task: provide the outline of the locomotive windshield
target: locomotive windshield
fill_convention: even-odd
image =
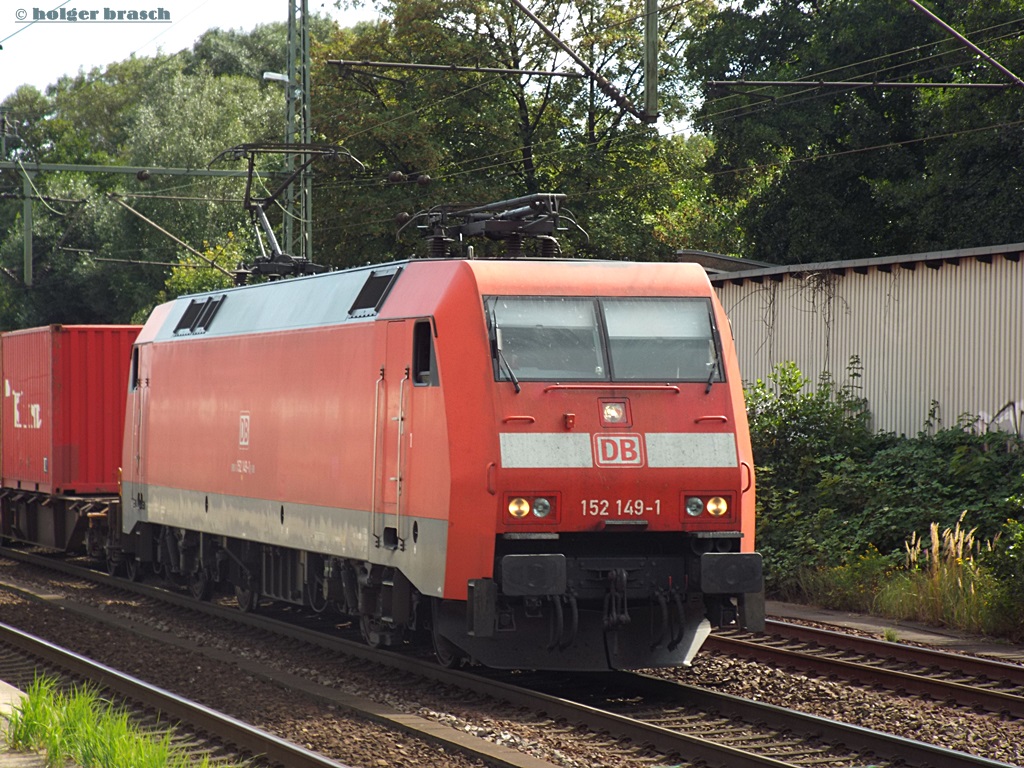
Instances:
[[[702,298],[593,298],[565,297],[502,297],[485,298],[496,380],[513,381],[693,381],[710,382],[722,380],[722,370],[710,301]]]

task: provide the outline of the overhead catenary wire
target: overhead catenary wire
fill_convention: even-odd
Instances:
[[[45,207],[53,213],[61,217],[68,216],[65,212],[59,211],[51,206],[45,199],[32,180],[31,174],[26,169],[22,162],[19,158],[17,162],[22,172],[23,176],[35,194],[34,198],[42,202]]]
[[[843,71],[899,56],[918,52],[950,43],[954,38],[948,37],[940,40],[828,69],[807,74],[796,81],[807,81],[808,92],[817,91],[814,82]],[[917,67],[921,64],[932,60],[957,55],[966,63],[977,63],[972,59],[964,57],[964,50],[960,46],[937,52],[921,58],[900,62],[884,67],[880,67],[862,74],[863,78],[877,79],[889,72],[910,67]],[[746,111],[751,109],[750,105],[745,104],[740,106],[706,114],[703,119],[720,119],[732,109],[743,112],[740,117],[747,116]],[[1013,25],[1024,23],[1024,17],[973,31],[972,35],[990,32]],[[1008,33],[987,38],[981,42],[985,44],[1022,36],[1024,30],[1019,29]],[[715,105],[731,100],[736,100],[750,93],[743,93],[708,100],[705,104]],[[791,93],[784,96],[772,98],[772,107],[800,97],[801,93]],[[938,67],[930,69],[918,70],[908,73],[907,77],[925,75],[937,71]],[[769,87],[765,86],[765,93],[770,91]]]
[[[807,156],[803,158],[793,158],[789,162],[805,162],[811,160],[821,160],[848,154],[875,151],[879,149],[922,141],[926,141],[974,132],[978,130],[995,130],[1016,125],[1012,123],[1005,123],[987,126],[969,131],[959,131],[933,136],[922,137],[902,142],[891,142],[863,148],[836,153],[816,154]],[[444,175],[437,178],[452,178],[457,175],[463,175],[486,170],[494,170],[506,167],[513,167],[519,162],[518,158],[511,159],[506,162],[492,163],[485,165],[470,166],[473,163],[477,163],[482,159],[498,157],[505,153],[493,153],[493,154],[459,162],[453,167],[460,169],[452,173],[444,172]],[[903,62],[878,70],[885,71],[910,66],[917,62]],[[563,151],[570,152],[576,150],[570,149],[537,155],[541,158],[553,158],[559,156]],[[610,186],[591,191],[587,194],[599,194],[602,189],[606,190],[615,189]],[[719,175],[739,172],[739,170],[729,170],[708,175]],[[934,54],[934,56],[947,56],[956,52],[954,50]],[[860,64],[854,63],[828,71],[838,71]],[[512,147],[507,154],[511,155],[519,151],[519,147]],[[406,114],[414,114],[427,108],[423,107]],[[926,46],[918,46],[910,50],[923,50]],[[367,183],[379,183],[375,180],[371,182],[355,182],[355,185]],[[137,193],[139,197],[150,196],[145,193]],[[559,140],[555,139],[549,143],[558,144]],[[808,86],[814,88],[814,83],[809,81]],[[778,164],[769,164],[763,167],[773,167]],[[944,41],[927,44],[930,45],[937,45]],[[456,98],[456,94],[445,98]],[[459,93],[464,93],[473,89],[471,88]],[[372,128],[364,128],[361,133]],[[548,142],[544,142],[534,146],[540,146]],[[896,54],[887,54],[886,57],[890,57]],[[670,135],[679,131],[670,131]],[[484,84],[478,84],[475,88],[480,87]],[[884,57],[878,57],[874,60],[882,59]],[[335,184],[345,184],[343,181]],[[203,200],[208,203],[212,200]],[[399,117],[392,120],[402,119]],[[781,102],[780,98],[776,103]]]
[[[234,275],[194,248],[178,238],[127,204],[116,195],[109,194],[107,198],[120,205],[154,228],[167,236],[194,255],[205,261],[213,267],[227,276],[233,278]]]
[[[404,114],[378,124],[376,125],[384,125],[395,120],[398,120],[429,108],[435,105],[426,105],[410,112],[404,113]],[[843,67],[835,68],[832,70],[828,70],[823,73],[816,73],[807,77],[821,76],[825,74],[858,65],[863,62],[852,63]],[[475,88],[479,88],[484,86],[488,83],[482,83],[454,94],[445,98],[456,98]],[[477,158],[474,159],[462,161],[455,167],[461,166],[465,167],[482,158]],[[928,46],[936,45],[940,43],[930,43],[926,45],[918,46],[905,50],[910,51],[921,50]],[[479,169],[488,170],[501,167],[501,164],[493,164],[485,166],[479,167]],[[867,60],[869,62],[875,60],[879,60],[890,57],[898,54],[886,54],[885,56]],[[372,127],[368,127],[350,135],[355,136],[373,129]],[[461,174],[471,173],[475,169],[467,167],[465,171],[460,171]],[[511,153],[517,152],[519,148],[512,148],[508,151]],[[895,65],[896,67],[907,66],[906,62],[901,64]],[[893,67],[888,67],[877,71],[884,71],[887,69],[892,69]],[[946,55],[951,52],[945,52],[938,55]],[[679,131],[670,131],[669,134],[676,133]],[[557,143],[557,139],[552,141],[552,143]],[[776,100],[776,104],[782,100]],[[1013,23],[1015,22],[1007,22],[1007,24]],[[1006,26],[1004,25],[996,25],[999,26]],[[553,156],[553,154],[547,156]],[[450,177],[450,173],[449,175],[446,177]]]
[[[946,39],[916,46],[901,51],[870,58],[859,62],[855,62],[821,72],[809,74],[807,78],[820,78],[826,75],[868,63],[885,60],[898,55],[921,51],[950,41]],[[515,166],[519,162],[518,158],[512,159],[506,164],[501,163],[484,165],[473,165],[481,159],[495,156],[501,153],[494,154],[461,161],[454,166],[464,168],[456,174],[461,175],[499,168],[505,165]],[[873,74],[879,74],[889,71],[919,64],[921,60],[909,62],[898,62],[892,66],[877,68]],[[452,178],[455,174],[448,171],[442,172],[438,169],[427,168],[423,171],[435,174],[435,178]],[[1014,24],[1021,23],[1020,19],[984,28],[980,32],[996,30]],[[928,58],[942,57],[963,52],[959,49],[934,54]],[[374,126],[368,126],[355,133],[350,134],[349,138],[374,129]],[[778,106],[785,97],[773,99],[772,106]],[[513,147],[508,150],[509,155],[520,151],[520,147]],[[745,105],[741,108],[747,115],[751,110],[750,105]],[[667,135],[676,135],[681,129],[667,131]],[[808,91],[815,91],[813,83],[808,82]],[[378,125],[400,119],[403,116],[398,116]],[[414,111],[418,112],[433,106],[427,105]],[[817,93],[808,98],[822,98]],[[1005,35],[1001,37],[1009,37],[1021,34],[1017,32],[1012,35]],[[713,114],[705,116],[706,119],[718,116]],[[791,95],[789,103],[793,103],[792,99],[797,95]],[[552,139],[552,143],[559,143],[559,139]],[[546,156],[557,156],[558,153],[551,153]],[[574,149],[566,149],[565,152],[572,152]]]

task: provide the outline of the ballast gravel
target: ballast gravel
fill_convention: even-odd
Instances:
[[[392,731],[243,674],[231,664],[215,662],[197,653],[169,647],[126,631],[101,626],[0,590],[0,620],[245,720],[348,765],[375,768],[405,767],[418,768],[481,766],[481,761],[444,751],[436,745]],[[67,598],[104,606],[109,612],[130,615],[132,620],[202,645],[223,649],[291,673],[441,723],[566,768],[623,767],[651,763],[648,757],[605,746],[599,737],[487,700],[462,697],[458,702],[427,684],[369,673],[359,664],[334,657],[313,659],[283,640],[233,632],[193,617],[153,612],[103,589],[67,589]],[[690,669],[662,671],[656,673],[684,682],[926,742],[1015,765],[1024,762],[1024,721],[808,676],[750,662],[702,652]],[[0,559],[0,581],[18,582],[29,570]],[[49,592],[61,589],[51,581],[45,580]]]

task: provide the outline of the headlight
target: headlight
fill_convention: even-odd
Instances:
[[[727,500],[721,497],[715,497],[710,499],[707,505],[707,510],[710,515],[720,517],[726,514],[728,510],[728,504]]]
[[[628,405],[625,400],[603,400],[601,403],[601,420],[603,425],[629,425]]]
[[[687,514],[694,517],[698,516],[704,511],[704,504],[701,498],[697,497],[687,497],[685,505]]]
[[[513,498],[509,503],[508,510],[511,516],[518,519],[525,518],[530,512],[530,504],[525,498]]]
[[[551,504],[549,500],[545,498],[537,498],[534,502],[534,507],[533,512],[535,517],[540,518],[545,518],[551,513]]]
[[[547,525],[557,525],[559,521],[558,493],[551,492],[542,496],[530,494],[518,495],[510,495],[506,497],[507,503],[506,507],[507,513],[504,517],[505,523],[516,524],[543,523]]]

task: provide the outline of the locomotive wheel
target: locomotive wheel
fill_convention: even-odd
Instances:
[[[258,608],[260,597],[258,588],[251,581],[244,587],[236,584],[234,588],[236,603],[239,609],[244,613],[248,613],[255,612]]]
[[[327,598],[323,596],[323,580],[318,577],[314,582],[307,595],[307,603],[311,610],[318,614],[323,613],[329,606],[330,602]]]
[[[435,631],[432,634],[434,654],[439,664],[443,667],[449,669],[457,669],[462,666],[465,658],[463,652],[446,638]]]
[[[188,576],[188,585],[190,593],[195,600],[205,601],[210,598],[212,591],[212,585],[207,568],[200,567]]]
[[[142,580],[144,576],[143,565],[136,557],[131,557],[125,560],[125,570],[127,579],[132,582],[138,582]]]
[[[367,615],[360,615],[360,632],[366,644],[373,648],[378,648],[382,647],[382,635],[376,628],[374,619]]]
[[[465,653],[439,632],[437,628],[439,623],[437,614],[438,614],[439,601],[433,601],[433,615],[431,625],[431,635],[434,653],[440,665],[448,669],[456,669],[462,666],[465,659]]]

